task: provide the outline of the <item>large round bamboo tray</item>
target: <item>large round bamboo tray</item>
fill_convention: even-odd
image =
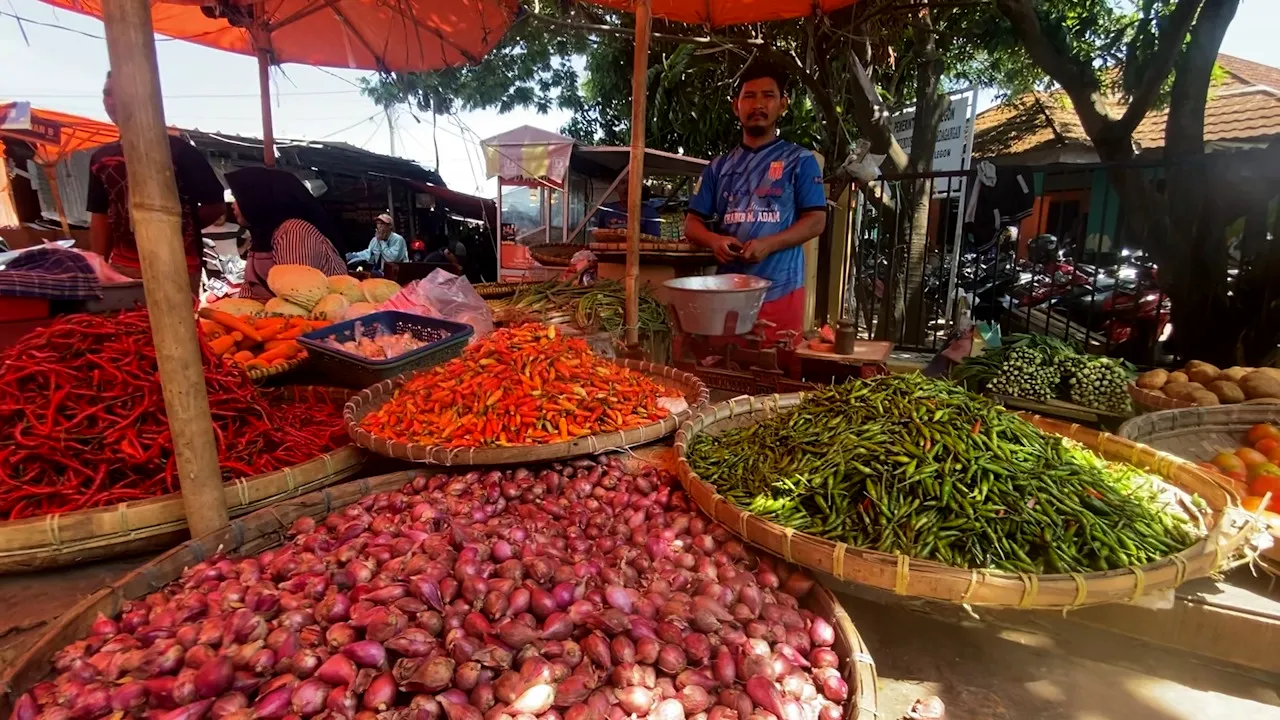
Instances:
[[[1199,407],[1195,406],[1151,413],[1130,419],[1119,427],[1118,434],[1122,437],[1194,462],[1208,461],[1223,450],[1232,451],[1244,444],[1247,430],[1254,424],[1280,422],[1280,404],[1244,404]]]
[[[161,550],[182,541],[188,535],[181,493],[174,493],[143,500],[61,514],[0,522],[0,575],[59,567],[91,561]],[[223,488],[230,517],[243,515],[275,502],[307,493],[348,478],[357,473],[366,460],[365,452],[355,445],[347,445],[302,463],[275,471],[230,481]],[[273,391],[284,396],[315,390],[333,394],[332,388],[287,387]],[[348,392],[338,391],[338,399],[345,398]]]
[[[176,493],[144,500],[62,514],[0,522],[0,573],[12,573],[74,565],[85,562],[152,551],[172,546],[186,535],[186,520],[181,494]],[[360,470],[366,454],[353,444],[304,462],[278,471],[232,481],[223,487],[229,516],[240,516],[283,499],[294,497],[350,477]]]
[[[236,555],[257,553],[278,545],[290,524],[301,516],[320,518],[369,494],[398,489],[414,476],[404,471],[350,482],[268,506],[230,523],[228,527],[178,546],[113,583],[94,592],[50,625],[47,631],[9,667],[0,672],[0,717],[9,717],[16,698],[49,674],[54,654],[67,645],[86,636],[98,613],[111,617],[118,616],[124,602],[147,595],[179,577],[182,571],[218,551]],[[802,601],[805,607],[830,621],[837,633],[833,648],[843,662],[843,673],[851,691],[844,708],[846,720],[876,720],[877,716],[877,680],[874,663],[854,624],[833,594],[819,583]]]
[[[1210,460],[1220,452],[1247,446],[1246,434],[1250,426],[1259,423],[1280,423],[1280,405],[1268,403],[1260,404],[1245,403],[1233,405],[1196,407],[1156,412],[1136,417],[1121,425],[1117,432],[1123,437],[1191,461],[1201,462]],[[1272,575],[1280,575],[1280,529],[1272,528],[1273,544],[1259,553],[1261,564]],[[1231,484],[1223,477],[1223,486]]]
[[[708,407],[684,424],[676,435],[677,473],[692,498],[705,512],[748,541],[795,563],[847,580],[907,595],[966,604],[1041,609],[1066,609],[1112,602],[1131,602],[1148,592],[1176,587],[1186,580],[1211,574],[1245,546],[1256,526],[1252,517],[1235,506],[1235,498],[1205,471],[1192,463],[1111,434],[1032,415],[1023,415],[1042,430],[1078,441],[1108,459],[1126,462],[1163,477],[1171,492],[1199,494],[1213,512],[1203,519],[1207,533],[1203,539],[1175,556],[1139,567],[1095,573],[1030,575],[979,569],[960,569],[932,562],[845,545],[786,528],[739,509],[694,473],[687,461],[687,445],[698,433],[716,434],[798,406],[804,393],[738,399]]]
[[[578,457],[631,447],[658,440],[674,432],[708,401],[709,393],[704,384],[694,375],[668,367],[647,362],[623,359],[614,361],[624,367],[651,375],[656,381],[683,393],[689,408],[651,424],[629,430],[593,435],[565,442],[498,448],[451,448],[393,441],[372,434],[360,427],[361,420],[369,413],[390,399],[396,389],[408,379],[409,375],[401,375],[368,388],[350,399],[343,413],[348,431],[356,444],[381,455],[408,461],[441,465],[496,465],[541,462]]]

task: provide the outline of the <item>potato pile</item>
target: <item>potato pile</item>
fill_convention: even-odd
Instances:
[[[1141,374],[1135,383],[1138,387],[1157,394],[1203,406],[1239,403],[1248,400],[1280,400],[1280,368],[1247,368],[1238,366],[1222,370],[1209,363],[1194,360],[1187,363],[1182,370],[1170,372],[1163,369],[1157,369]]]

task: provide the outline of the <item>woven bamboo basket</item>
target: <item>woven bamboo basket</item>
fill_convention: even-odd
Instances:
[[[298,368],[309,358],[305,350],[297,355],[282,363],[272,365],[266,368],[257,368],[246,370],[245,373],[254,383],[261,384],[270,378],[290,372]]]
[[[568,267],[571,263],[573,255],[582,250],[586,249],[584,245],[566,244],[548,244],[529,247],[530,256],[539,263],[548,267]]]
[[[56,515],[0,522],[0,573],[13,573],[73,565],[85,562],[152,551],[172,546],[186,535],[185,514],[181,494],[175,493],[150,499]],[[358,472],[365,459],[364,452],[353,444],[304,462],[278,471],[235,480],[223,487],[229,514],[233,517],[243,515],[275,502],[302,494],[350,477]]]
[[[413,477],[413,473],[400,472],[350,482],[268,506],[230,523],[229,527],[180,545],[111,584],[97,590],[51,624],[47,631],[12,665],[0,671],[0,717],[10,717],[15,699],[49,674],[54,654],[69,644],[86,636],[98,613],[115,618],[125,602],[149,594],[178,578],[183,570],[216,552],[240,555],[258,553],[278,545],[291,522],[304,515],[318,519],[369,494],[398,489]],[[829,620],[837,633],[833,648],[842,660],[843,673],[851,691],[844,708],[846,720],[877,720],[877,680],[874,663],[854,624],[832,593],[817,583],[802,602],[809,610]]]
[[[1210,575],[1245,546],[1256,527],[1253,518],[1235,506],[1235,498],[1203,469],[1171,455],[1110,434],[1033,415],[1023,416],[1043,431],[1076,440],[1106,458],[1132,464],[1162,477],[1172,492],[1199,494],[1213,512],[1203,519],[1208,533],[1202,540],[1174,556],[1143,566],[1105,572],[1031,575],[979,569],[960,569],[932,562],[850,546],[788,529],[737,508],[694,473],[687,461],[687,444],[700,433],[716,434],[798,406],[803,393],[737,399],[706,408],[681,427],[676,436],[677,473],[689,494],[705,512],[751,543],[798,564],[846,580],[907,595],[966,604],[1041,609],[1067,609],[1104,603],[1133,601],[1147,592],[1172,588],[1189,579]]]
[[[1147,390],[1130,383],[1127,387],[1128,392],[1135,405],[1144,412],[1154,412],[1164,410],[1181,409],[1203,407],[1208,408],[1246,406],[1273,406],[1280,405],[1280,399],[1270,399],[1266,398],[1250,400],[1226,406],[1199,406],[1189,401],[1172,398],[1165,395]]]
[[[709,393],[704,384],[694,375],[648,362],[623,359],[614,361],[624,367],[651,375],[657,381],[682,393],[688,404],[688,409],[639,428],[584,437],[565,442],[497,448],[451,448],[391,441],[372,434],[360,427],[361,419],[390,399],[396,389],[408,379],[409,375],[402,375],[370,387],[353,397],[346,405],[344,416],[348,431],[356,444],[384,456],[415,462],[443,465],[497,465],[541,462],[591,455],[653,442],[674,432],[708,401]]]
[[[532,283],[520,283],[494,282],[492,283],[484,283],[473,286],[475,290],[482,299],[489,300],[498,299],[512,296],[525,285]]]
[[[1247,445],[1246,434],[1250,426],[1260,423],[1280,423],[1280,405],[1268,403],[1258,404],[1246,403],[1226,406],[1193,407],[1156,412],[1133,418],[1120,426],[1118,433],[1123,437],[1194,462],[1209,461],[1221,451],[1233,451],[1239,447]],[[1262,567],[1274,575],[1280,575],[1280,529],[1273,526],[1269,529],[1273,537],[1273,544],[1259,553]],[[1222,484],[1235,493],[1234,484],[1228,478],[1219,478]]]
[[[181,493],[175,493],[142,500],[60,514],[0,522],[0,575],[74,565],[85,562],[161,550],[182,541],[187,534],[184,508]],[[300,464],[247,478],[237,478],[223,486],[229,514],[233,517],[243,515],[275,502],[300,495],[348,478],[358,472],[367,457],[356,445],[347,445]],[[286,396],[313,391],[325,392],[343,400],[349,393],[328,388],[286,387],[271,392]]]
[[[1192,402],[1169,397],[1161,393],[1157,393],[1138,387],[1130,382],[1126,387],[1135,407],[1144,412],[1151,412],[1161,410],[1196,407]]]
[[[1130,419],[1120,426],[1118,433],[1121,437],[1194,462],[1210,460],[1222,450],[1232,451],[1244,444],[1246,433],[1250,426],[1260,423],[1280,423],[1280,404],[1244,404],[1199,407],[1195,406],[1151,413]]]

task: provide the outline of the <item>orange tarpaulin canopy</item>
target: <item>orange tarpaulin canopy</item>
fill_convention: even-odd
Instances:
[[[9,137],[26,141],[34,146],[37,162],[46,165],[53,165],[72,153],[119,141],[119,133],[116,125],[74,115],[31,107],[29,103],[21,102],[0,103],[0,137]]]
[[[650,0],[652,17],[666,20],[719,27],[729,25],[793,19],[814,14],[825,14],[855,4],[856,0]],[[592,4],[629,12],[634,10],[635,0],[590,0]]]
[[[498,43],[518,13],[517,0],[398,0],[389,3],[376,0],[267,0],[260,15],[254,15],[254,5],[229,1],[194,3],[151,0],[151,13],[155,33],[240,54],[254,55],[260,49],[267,49],[274,63],[292,62],[318,66],[397,71],[424,71],[477,62]],[[102,19],[102,0],[44,0],[48,4]],[[256,44],[249,27],[258,25],[265,31],[267,48]]]

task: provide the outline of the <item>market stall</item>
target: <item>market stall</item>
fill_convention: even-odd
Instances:
[[[589,249],[601,258],[600,276],[620,280],[625,273],[625,230],[593,229],[590,222],[620,187],[629,171],[630,149],[622,147],[583,146],[566,137],[527,125],[482,141],[488,174],[498,180],[498,218],[502,230],[498,269],[500,282],[543,281],[560,275],[578,249]],[[710,253],[682,241],[683,213],[678,200],[671,199],[672,209],[659,220],[661,232],[644,239],[646,266],[641,272],[641,284],[658,285],[667,278],[701,271],[715,264]],[[708,164],[705,160],[654,150],[645,150],[647,178],[688,178],[683,185],[686,189]],[[528,203],[512,188],[529,188]]]
[[[58,177],[58,164],[73,153],[96,148],[119,140],[119,130],[112,124],[64,113],[36,108],[27,102],[0,103],[0,137],[24,141],[34,148],[36,163],[45,174],[62,227],[64,237],[71,237]],[[3,164],[3,146],[0,142],[0,168]]]

